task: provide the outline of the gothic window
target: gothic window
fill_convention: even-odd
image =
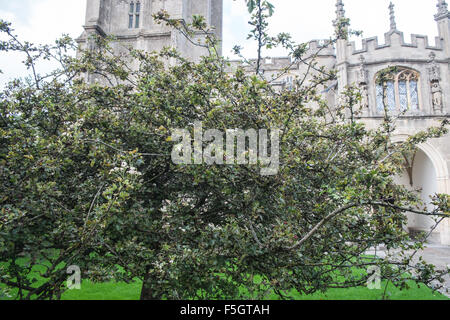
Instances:
[[[384,107],[390,111],[410,111],[419,110],[419,90],[418,86],[419,82],[419,73],[413,70],[401,67],[392,68],[380,71],[377,76],[376,87],[377,111],[384,112]]]
[[[292,90],[294,87],[294,81],[293,77],[289,75],[289,76],[286,77],[283,82],[284,82],[284,87],[288,90]]]
[[[133,0],[130,4],[129,11],[129,20],[128,25],[129,29],[135,28],[139,28],[140,26],[140,18],[141,8],[141,4],[139,1],[135,3]]]
[[[129,20],[129,27],[130,29],[133,28],[134,12],[134,2],[132,2],[130,3]]]
[[[135,28],[139,28],[140,26],[140,16],[141,6],[140,2],[137,2],[136,5],[135,22]]]

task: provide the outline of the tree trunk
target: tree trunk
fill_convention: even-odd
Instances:
[[[153,291],[150,284],[151,284],[152,280],[153,280],[151,275],[148,271],[144,278],[144,281],[142,287],[140,300],[161,300],[161,297]]]

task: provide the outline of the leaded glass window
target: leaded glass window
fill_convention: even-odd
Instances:
[[[129,29],[132,29],[133,27],[133,15],[129,15]]]
[[[419,91],[418,87],[419,79],[419,74],[415,71],[410,69],[399,67],[395,67],[389,72],[383,71],[383,81],[377,79],[376,93],[377,101],[377,111],[383,112],[385,104],[389,111],[396,111],[419,110]]]
[[[130,3],[129,18],[129,27],[130,29],[133,28],[134,14],[134,2],[132,2]]]
[[[376,95],[377,109],[379,112],[383,112],[384,108],[383,100],[384,98],[383,90],[383,86],[379,84],[376,87]]]
[[[284,84],[286,89],[288,90],[292,90],[294,87],[293,77],[291,76],[287,76],[284,80]]]
[[[139,28],[139,25],[140,21],[139,20],[140,16],[138,15],[136,15],[135,26],[135,28]]]
[[[138,2],[136,3],[135,24],[135,28],[139,28],[140,22],[140,6],[141,8],[140,2]]]
[[[140,26],[140,18],[141,8],[141,4],[140,2],[136,2],[136,3],[132,1],[130,4],[129,17],[129,29],[135,28],[139,28]]]
[[[400,110],[403,111],[407,110],[408,108],[408,96],[407,85],[406,81],[399,81],[398,85],[399,91],[399,96]]]
[[[387,85],[387,105],[389,110],[395,110],[396,105],[395,102],[395,87],[393,82],[388,82]]]
[[[411,100],[411,109],[414,110],[418,110],[419,108],[418,88],[418,82],[414,80],[413,80],[409,82],[410,86]]]

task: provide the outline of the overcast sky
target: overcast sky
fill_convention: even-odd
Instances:
[[[76,37],[81,35],[85,12],[86,0],[0,0],[0,18],[12,22],[17,34],[23,39],[35,43],[51,43],[63,33]],[[303,42],[313,39],[326,39],[333,33],[332,21],[335,17],[335,0],[271,0],[276,8],[275,15],[271,20],[270,32],[274,34],[281,32],[288,32],[292,34],[294,41]],[[429,35],[430,44],[434,44],[437,33],[437,27],[433,17],[437,10],[436,6],[437,0],[394,0],[398,30],[405,32],[405,41],[410,42],[410,33]],[[389,0],[344,0],[345,8],[347,17],[351,19],[352,28],[364,31],[364,37],[380,36],[380,43],[384,42],[383,34],[389,30]],[[244,46],[246,55],[252,56],[254,46],[244,40],[249,29],[247,22],[249,17],[244,4],[244,0],[224,0],[224,55],[231,57],[231,48],[236,44]],[[13,77],[24,75],[25,71],[19,63],[24,59],[11,54],[0,53],[0,68],[3,72],[0,76],[0,86]],[[269,53],[276,56],[283,55],[283,52],[277,51]],[[356,39],[358,48],[360,40]]]

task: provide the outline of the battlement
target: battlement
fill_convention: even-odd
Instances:
[[[332,44],[329,39],[314,39],[308,42],[308,54],[312,55],[317,54],[317,56],[335,56],[335,50]]]
[[[301,58],[305,61],[312,59],[330,58],[335,59],[335,50],[330,41],[325,39],[326,40],[311,40],[307,45],[307,50]],[[298,64],[294,62],[292,58],[288,56],[282,57],[267,57],[262,60],[261,68],[266,71],[277,71],[282,70],[287,68],[292,69],[298,69]],[[256,64],[257,59],[251,59],[247,62],[239,60],[235,60],[229,61],[232,69],[234,69],[238,67],[242,67],[249,70],[254,68]]]
[[[442,39],[438,37],[435,38],[436,46],[430,46],[428,36],[415,34],[411,34],[411,43],[406,43],[404,37],[404,33],[396,30],[394,30],[384,34],[385,39],[384,44],[380,44],[378,37],[366,38],[362,40],[362,49],[356,49],[356,45],[354,41],[349,43],[347,49],[348,55],[359,55],[365,53],[377,51],[390,48],[410,48],[427,50],[444,51],[443,46]]]

